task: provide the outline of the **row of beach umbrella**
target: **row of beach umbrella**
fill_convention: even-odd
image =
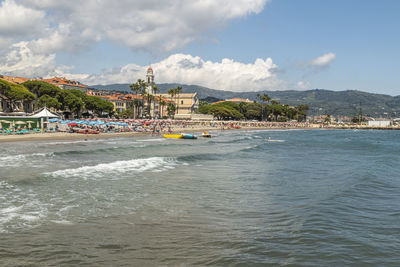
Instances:
[[[124,126],[128,126],[128,123],[124,122],[105,122],[100,120],[96,121],[82,120],[67,120],[53,119],[49,119],[49,122],[53,123],[58,122],[56,123],[66,124],[70,126],[85,125],[93,125],[91,126],[98,125],[107,125],[107,126],[111,125]]]
[[[5,123],[9,124],[9,127],[15,127],[17,125],[23,125],[28,124],[28,128],[32,128],[31,125],[31,124],[36,122],[32,121],[12,121],[4,120],[0,120],[0,129],[3,128],[3,125],[1,124]]]

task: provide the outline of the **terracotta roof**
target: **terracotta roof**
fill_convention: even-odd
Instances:
[[[111,101],[127,101],[135,99],[142,99],[142,96],[140,95],[126,94],[126,95],[119,93],[112,95],[100,95],[99,97],[107,99]]]
[[[39,79],[41,80],[49,83],[55,85],[59,86],[60,85],[66,85],[78,87],[86,88],[87,86],[80,83],[81,82],[65,79],[67,78],[55,77],[54,78],[46,79]]]
[[[35,81],[43,81],[57,86],[60,85],[66,85],[84,88],[87,88],[87,86],[80,83],[81,82],[65,79],[67,78],[54,77],[56,78],[45,79],[39,78],[41,79],[34,79],[22,77],[17,77],[2,75],[1,79],[5,80],[9,82],[18,84],[23,83],[30,80]]]
[[[24,83],[25,82],[30,80],[32,79],[21,77],[17,77],[2,75],[0,78],[1,79],[11,83],[18,84]]]

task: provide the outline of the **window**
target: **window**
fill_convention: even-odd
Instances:
[[[181,100],[181,104],[183,104],[183,102],[185,101]]]

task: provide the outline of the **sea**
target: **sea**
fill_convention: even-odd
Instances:
[[[143,136],[97,140],[7,142],[0,145],[0,266],[400,266],[400,131],[298,129],[294,130],[261,130],[211,131],[213,137],[194,140],[164,139],[159,136]]]

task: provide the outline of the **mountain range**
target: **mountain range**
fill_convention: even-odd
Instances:
[[[272,99],[284,104],[295,106],[302,104],[308,104],[310,108],[307,115],[323,115],[346,116],[355,116],[359,114],[360,108],[365,116],[376,117],[396,117],[400,116],[400,96],[394,96],[370,93],[356,90],[336,91],[321,89],[317,89],[302,91],[289,90],[283,91],[237,92],[218,90],[196,85],[191,85],[171,83],[157,84],[161,93],[167,93],[169,88],[174,88],[178,86],[182,86],[182,93],[192,93],[197,92],[198,96],[201,100],[221,100],[233,98],[246,98],[252,100],[257,100],[257,94],[268,94]],[[125,92],[131,92],[128,84],[112,84],[108,85],[95,85],[89,87],[101,90],[105,90]]]

